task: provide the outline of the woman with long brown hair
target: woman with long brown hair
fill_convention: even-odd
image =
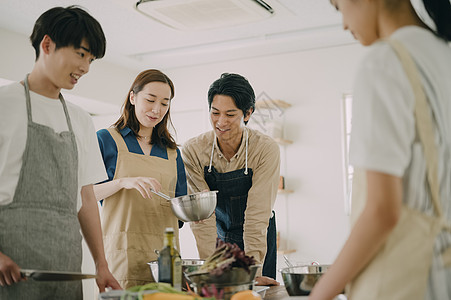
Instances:
[[[171,80],[159,70],[150,69],[142,72],[135,79],[124,102],[121,116],[111,128],[99,130],[97,135],[105,166],[109,179],[94,186],[94,190],[97,200],[103,200],[101,218],[106,257],[111,270],[123,288],[139,285],[154,281],[146,263],[157,258],[154,250],[163,248],[164,231],[166,227],[174,227],[178,247],[178,220],[172,213],[169,202],[151,193],[151,190],[160,191],[172,197],[185,195],[187,191],[184,165],[178,148],[168,129],[170,122],[170,107],[174,92],[174,86]]]

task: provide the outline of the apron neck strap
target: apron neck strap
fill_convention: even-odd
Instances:
[[[216,138],[216,134],[214,134],[214,138],[212,143],[212,147],[210,157],[210,161],[208,171],[210,173],[212,169],[212,164],[214,149],[215,144],[217,136]]]
[[[244,131],[246,136],[245,141],[245,169],[244,174],[247,175],[248,173],[248,131],[247,127],[244,127]],[[209,165],[208,172],[211,172],[212,168],[212,164],[214,149],[215,144],[217,136],[214,133],[214,139],[213,139]]]
[[[28,80],[29,74],[26,74],[24,81],[25,94],[26,100],[27,113],[28,123],[32,123],[32,112],[30,96],[30,92]],[[61,93],[59,93],[59,99],[62,104],[65,115],[68,128],[70,132],[73,132],[69,113],[64,99]]]
[[[245,170],[244,174],[247,175],[248,173],[248,131],[246,127],[244,127],[244,130],[246,134],[245,147]]]
[[[427,173],[427,178],[430,189],[432,201],[436,214],[440,219],[443,214],[440,199],[438,175],[438,151],[435,142],[435,131],[432,117],[433,113],[428,102],[428,100],[423,88],[423,85],[420,79],[418,70],[411,56],[403,44],[396,40],[388,40],[389,43],[395,51],[399,58],[414,92],[415,100],[415,107],[414,111],[416,122],[417,131],[423,147],[423,150],[426,161]]]
[[[28,78],[29,74],[26,74],[26,76],[24,80],[25,94],[26,99],[27,115],[28,119],[28,123],[31,123],[32,121],[32,113],[30,99],[29,87]]]

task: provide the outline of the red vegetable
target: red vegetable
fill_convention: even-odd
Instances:
[[[214,253],[209,257],[206,260],[203,266],[198,270],[199,272],[206,271],[210,273],[210,275],[216,276],[220,276],[226,271],[236,267],[245,269],[248,272],[250,272],[250,266],[255,264],[255,259],[246,255],[243,250],[241,250],[237,244],[226,243],[219,239],[217,239],[217,246]]]

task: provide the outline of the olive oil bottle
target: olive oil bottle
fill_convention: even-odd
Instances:
[[[181,290],[182,276],[182,264],[181,257],[179,253],[174,246],[174,228],[166,228],[165,232],[164,247],[159,253],[158,262],[159,282],[163,282],[171,284],[176,290]]]

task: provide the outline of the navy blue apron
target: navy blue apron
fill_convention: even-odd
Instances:
[[[221,240],[231,243],[235,243],[244,250],[243,229],[247,204],[248,192],[252,186],[252,180],[253,172],[251,168],[247,168],[247,133],[246,135],[246,168],[224,173],[219,173],[212,165],[212,157],[210,158],[210,166],[204,166],[204,175],[206,182],[211,190],[218,190],[217,199],[217,205],[215,210],[216,218],[217,235]],[[262,275],[276,279],[276,257],[277,253],[276,244],[276,232],[275,215],[273,210],[267,231],[267,250],[262,271]],[[213,142],[212,155],[216,138],[216,137]]]

